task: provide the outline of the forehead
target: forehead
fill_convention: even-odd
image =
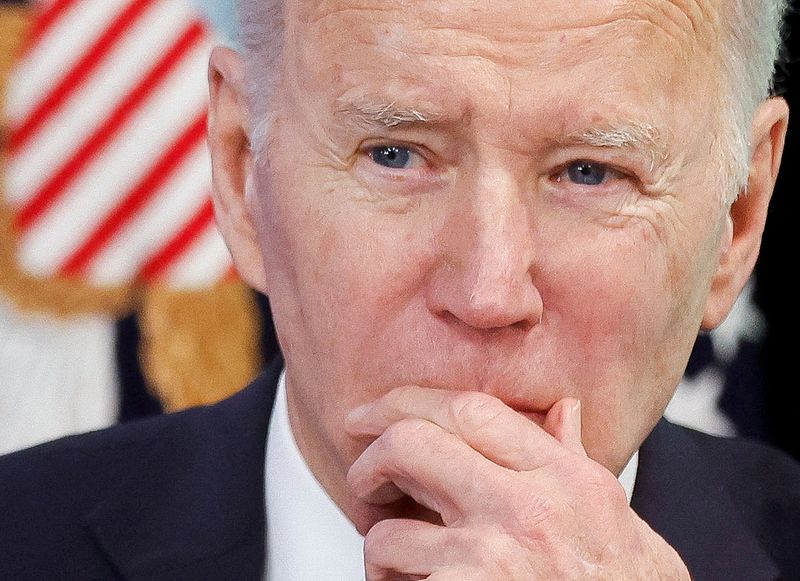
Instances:
[[[417,72],[424,76],[440,74],[455,58],[461,63],[468,59],[502,67],[512,81],[515,71],[523,75],[565,72],[583,63],[603,59],[623,59],[631,62],[629,69],[639,68],[686,69],[699,64],[706,68],[716,55],[719,45],[718,5],[712,6],[703,0],[502,0],[399,0],[391,1],[367,0],[289,0],[287,11],[288,46],[293,44],[309,69],[329,66],[352,70],[368,65],[364,50],[390,68],[384,70],[387,79],[393,71]]]
[[[287,0],[287,13],[308,24],[333,26],[343,38],[357,36],[364,24],[381,25],[385,34],[413,25],[426,30],[461,31],[501,41],[533,40],[538,36],[555,31],[589,31],[593,29],[599,33],[614,27],[637,24],[664,33],[680,44],[699,43],[709,48],[717,39],[720,12],[724,0],[714,3],[703,0],[516,0],[398,0],[391,1],[369,0],[325,0],[310,2],[306,0]],[[354,29],[341,27],[344,23],[355,25]]]
[[[290,0],[286,15],[286,58],[304,111],[315,102],[332,117],[343,102],[369,108],[397,105],[403,110],[421,112],[456,127],[472,127],[488,138],[512,147],[525,147],[540,138],[559,137],[591,127],[653,125],[665,141],[699,144],[719,115],[717,68],[718,25],[714,7],[694,0],[496,0],[492,2],[465,0],[325,0],[318,2]],[[507,127],[501,127],[495,122],[503,117]]]
[[[508,80],[569,73],[581,65],[635,74],[637,70],[675,82],[667,77],[699,67],[707,77],[719,44],[718,2],[714,7],[703,0],[496,0],[489,2],[483,0],[289,0],[287,6],[287,48],[308,72],[323,72],[322,84],[329,85],[331,69],[338,75],[362,71],[382,71],[381,82],[408,75],[434,80],[452,66],[501,70]]]

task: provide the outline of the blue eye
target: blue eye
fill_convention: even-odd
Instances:
[[[571,164],[566,171],[568,177],[571,182],[578,185],[591,186],[601,185],[606,179],[609,169],[607,165],[586,161],[579,161]]]
[[[392,169],[404,169],[409,167],[412,159],[412,152],[406,148],[395,146],[383,146],[373,148],[369,151],[369,155],[376,164]]]

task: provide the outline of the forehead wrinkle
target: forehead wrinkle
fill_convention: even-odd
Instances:
[[[707,49],[713,49],[713,41],[718,38],[717,12],[699,0],[628,0],[626,11],[632,17],[648,20],[656,26],[661,28],[679,41],[696,42]],[[690,48],[685,45],[684,50]]]
[[[690,22],[694,30],[698,31],[702,29],[701,23],[713,24],[716,20],[717,13],[712,10],[712,6],[702,0],[663,0],[668,4],[672,5],[683,13]]]
[[[300,21],[306,24],[318,24],[322,21],[332,17],[341,17],[347,15],[357,15],[363,13],[389,13],[396,10],[396,7],[388,5],[384,6],[375,3],[365,2],[361,4],[355,4],[351,2],[349,6],[344,5],[340,2],[326,2],[322,1],[310,2],[303,2],[289,2],[290,6],[294,5]]]

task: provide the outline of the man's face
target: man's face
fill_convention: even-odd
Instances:
[[[345,1],[288,3],[285,82],[276,95],[277,118],[266,163],[258,163],[251,190],[275,321],[287,363],[290,412],[298,442],[314,471],[341,505],[349,506],[343,475],[366,446],[343,431],[343,418],[354,408],[402,385],[487,392],[537,421],[562,397],[575,397],[582,401],[584,443],[591,457],[617,472],[656,422],[676,385],[699,327],[725,228],[714,159],[718,76],[710,49],[716,41],[710,20],[694,2],[618,2],[402,0],[387,3]]]

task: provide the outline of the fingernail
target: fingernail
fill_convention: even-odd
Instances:
[[[581,400],[576,400],[572,407],[572,416],[576,434],[579,439],[582,437],[582,428],[581,405]]]

